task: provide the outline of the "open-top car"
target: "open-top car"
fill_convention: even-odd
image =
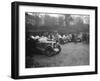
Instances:
[[[48,56],[52,56],[60,53],[61,51],[61,47],[58,42],[57,42],[53,40],[48,39],[44,40],[46,39],[44,37],[42,41],[42,38],[34,39],[30,38],[27,43],[28,43],[28,46],[30,42],[30,48],[28,48],[32,50],[30,51],[33,51],[36,55],[36,53],[40,53],[45,55]]]

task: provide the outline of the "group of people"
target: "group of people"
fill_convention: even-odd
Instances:
[[[46,42],[50,40],[52,41],[59,42],[61,44],[65,44],[71,42],[77,43],[80,42],[84,42],[89,43],[89,33],[87,32],[71,33],[67,34],[61,34],[57,32],[50,33],[46,32],[40,35],[38,34],[29,36],[33,39],[36,40],[38,40],[40,42]]]

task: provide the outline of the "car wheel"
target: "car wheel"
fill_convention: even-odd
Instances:
[[[47,56],[51,56],[55,55],[54,51],[52,47],[48,46],[45,50],[45,55]]]
[[[56,45],[54,49],[55,53],[58,54],[61,52],[61,46],[60,45]],[[58,50],[55,50],[56,49]]]

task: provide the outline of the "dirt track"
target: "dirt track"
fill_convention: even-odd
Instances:
[[[89,45],[88,44],[76,43],[77,44],[73,43],[67,43],[69,44],[61,45],[62,51],[61,50],[60,54],[50,57],[44,55],[38,54],[36,54],[32,57],[27,57],[26,63],[27,61],[27,67],[48,67],[63,66],[71,66],[84,65],[88,65],[89,63]]]

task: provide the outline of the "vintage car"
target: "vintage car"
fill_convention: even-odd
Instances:
[[[60,53],[61,51],[61,45],[60,47],[59,43],[49,39],[47,40],[43,40],[43,41],[40,39],[34,39],[30,38],[32,39],[28,40],[27,45],[30,46],[26,48],[31,50],[30,51],[34,52],[34,54],[38,54],[37,53],[46,55],[47,56],[52,56]]]

